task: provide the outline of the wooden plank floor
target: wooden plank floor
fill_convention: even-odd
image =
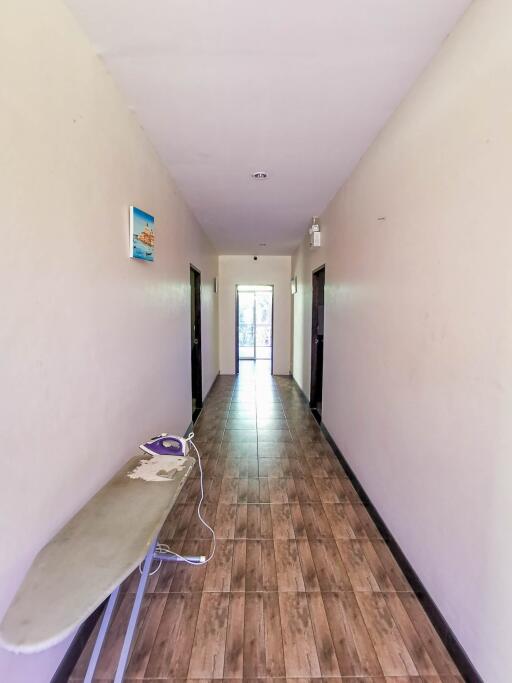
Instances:
[[[206,568],[167,563],[151,578],[125,680],[164,681],[282,681],[307,682],[323,680],[358,683],[461,683],[460,675],[290,378],[270,376],[267,372],[254,372],[254,364],[241,363],[240,377],[220,376],[214,385],[195,430],[205,469],[205,517],[215,529],[218,540],[216,555]],[[159,538],[181,554],[208,554],[211,542],[196,516],[199,483],[197,467],[193,478],[188,481]],[[95,678],[103,683],[112,679],[136,584],[136,575],[127,581]],[[69,681],[82,680],[93,641],[89,643]]]

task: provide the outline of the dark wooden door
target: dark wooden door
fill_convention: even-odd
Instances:
[[[311,348],[311,375],[310,398],[310,406],[316,419],[320,422],[322,411],[323,358],[324,340],[324,298],[325,276],[325,268],[324,266],[313,273],[312,288],[312,325]]]
[[[201,347],[201,277],[200,272],[191,266],[190,271],[191,299],[191,362],[192,406],[192,419],[195,421],[202,407],[202,370]]]

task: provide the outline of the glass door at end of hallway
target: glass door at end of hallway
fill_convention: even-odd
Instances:
[[[263,360],[272,361],[272,323],[273,287],[269,285],[237,285],[237,336],[236,363],[238,372],[239,361],[246,360]]]

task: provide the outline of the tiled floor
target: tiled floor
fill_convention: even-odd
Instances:
[[[454,665],[290,378],[270,376],[265,366],[255,372],[253,363],[241,363],[240,377],[220,376],[214,385],[195,430],[203,459],[206,479],[205,518],[214,526],[218,540],[216,556],[206,568],[167,563],[151,579],[126,680],[160,681],[230,679],[278,679],[298,682],[325,679],[361,683],[454,683],[462,681]],[[194,478],[188,481],[159,538],[181,553],[208,554],[211,543],[195,514],[199,483],[197,467]],[[97,670],[97,680],[111,680],[136,582],[129,579]],[[83,679],[89,645],[70,680]]]

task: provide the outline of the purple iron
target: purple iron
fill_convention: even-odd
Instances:
[[[189,449],[187,440],[181,437],[175,436],[164,433],[158,436],[153,437],[145,443],[140,445],[141,450],[153,456],[159,455],[182,456],[187,455]]]

